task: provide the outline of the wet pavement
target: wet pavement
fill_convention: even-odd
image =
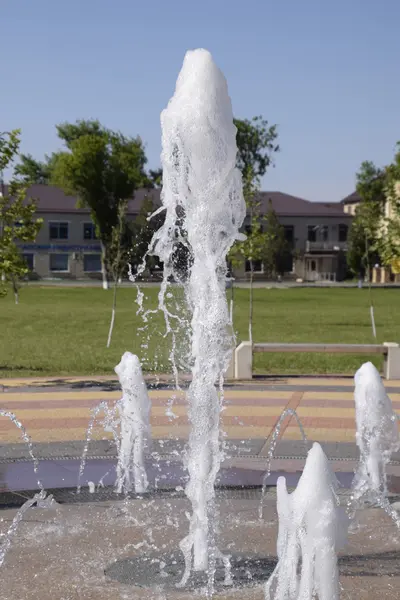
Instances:
[[[179,543],[188,532],[188,523],[185,513],[191,508],[184,498],[167,497],[58,506],[47,510],[35,508],[29,510],[20,524],[2,568],[1,600],[128,600],[145,598],[149,600],[183,600],[206,596],[199,587],[205,582],[194,577],[183,590],[175,587],[183,572],[183,561],[178,549]],[[221,519],[217,545],[223,553],[232,556],[233,586],[222,586],[222,569],[217,572],[217,597],[222,599],[259,600],[264,598],[263,587],[276,562],[277,519],[274,496],[267,495],[263,521],[257,515],[259,497],[250,497],[246,499],[227,495],[216,502]],[[367,509],[358,512],[348,537],[348,542],[338,557],[343,600],[400,600],[400,535],[387,515],[376,509]],[[7,531],[15,514],[15,510],[3,510],[0,531]]]

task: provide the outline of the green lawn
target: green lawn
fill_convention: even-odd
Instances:
[[[144,329],[142,319],[136,315],[136,289],[124,288],[118,291],[118,309],[111,349],[106,349],[112,293],[95,288],[32,287],[22,289],[19,306],[14,306],[12,293],[0,301],[0,377],[55,375],[111,374],[122,353],[127,350],[137,353],[143,361],[145,369],[162,372],[170,371],[169,358],[171,338],[162,336],[165,330],[162,314],[151,314]],[[368,291],[356,289],[304,289],[258,289],[254,291],[254,341],[281,342],[373,343],[369,313]],[[255,368],[257,372],[275,374],[302,373],[353,373],[367,357],[342,355],[285,354],[255,354]],[[375,306],[378,342],[400,340],[400,289],[374,289],[372,293]],[[235,289],[235,326],[239,340],[247,339],[248,289]],[[156,307],[158,288],[145,288],[144,306],[151,309]],[[379,359],[374,358],[375,364],[380,365]]]

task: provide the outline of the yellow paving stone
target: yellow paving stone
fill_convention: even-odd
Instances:
[[[305,432],[308,440],[324,442],[355,442],[355,430],[339,429],[315,428],[305,428]],[[282,439],[295,440],[301,440],[302,438],[299,430],[287,428]]]
[[[3,399],[8,402],[20,402],[39,401],[43,402],[55,400],[78,401],[83,399],[90,400],[117,400],[122,397],[120,391],[105,392],[95,391],[61,391],[59,392],[37,392],[33,393],[25,392],[7,392],[0,395],[0,406]],[[283,404],[291,398],[293,392],[283,392],[267,390],[261,392],[244,390],[240,392],[236,391],[226,391],[223,396],[228,403],[230,398],[242,398],[246,401],[251,398],[260,399],[266,399],[270,398],[278,400],[282,400]],[[167,399],[175,397],[178,398],[184,398],[184,392],[172,390],[150,390],[149,393],[150,398],[156,398]]]
[[[306,391],[303,396],[303,400],[317,400],[326,401],[330,400],[341,401],[350,401],[354,402],[354,394],[350,392],[346,392],[316,391]],[[389,395],[393,401],[400,401],[400,393],[389,393]]]
[[[75,441],[84,440],[86,437],[86,430],[81,428],[53,428],[49,429],[36,429],[28,432],[33,442],[52,442]],[[260,438],[265,439],[269,433],[269,429],[260,427],[249,427],[231,426],[226,428],[227,438],[232,439],[251,439]],[[152,435],[153,439],[158,439],[177,438],[188,439],[189,427],[185,425],[172,427],[162,426],[156,426],[152,428]],[[6,432],[2,432],[1,439],[1,443],[23,443],[17,430],[10,430]],[[112,434],[106,434],[101,428],[94,428],[92,440],[112,439]]]
[[[67,407],[65,408],[21,409],[17,408],[13,411],[17,417],[23,419],[27,424],[30,420],[55,419],[65,421],[67,424],[69,418],[73,419],[80,418],[90,418],[92,410],[88,407],[73,408]],[[267,416],[274,416],[279,417],[284,407],[255,406],[250,405],[246,406],[240,406],[236,405],[226,407],[222,412],[222,420],[224,417],[236,417],[244,419],[249,416],[258,416],[262,417]],[[151,413],[152,417],[166,416],[167,406],[152,406]],[[177,416],[183,416],[187,415],[187,406],[171,406],[172,412]],[[98,413],[98,420],[101,421],[104,416],[104,411]]]
[[[329,418],[327,417],[336,418],[344,418],[355,419],[355,409],[342,407],[338,408],[326,407],[304,407],[300,406],[295,410],[299,417],[312,417],[316,418],[321,417]]]

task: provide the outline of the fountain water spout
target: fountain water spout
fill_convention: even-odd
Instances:
[[[175,93],[161,116],[163,183],[161,198],[165,213],[165,223],[154,236],[150,252],[157,255],[164,264],[164,281],[160,293],[160,306],[165,307],[164,298],[167,280],[183,281],[188,309],[191,316],[191,362],[192,380],[187,395],[189,406],[190,433],[187,460],[189,479],[185,492],[193,505],[189,536],[182,544],[187,562],[191,559],[192,549],[194,570],[202,571],[208,570],[209,557],[216,554],[212,539],[214,512],[214,485],[221,461],[219,430],[221,404],[215,384],[222,385],[223,375],[229,364],[233,343],[232,331],[225,291],[226,261],[227,253],[236,239],[243,239],[239,231],[245,216],[245,203],[243,198],[241,176],[236,166],[236,130],[225,78],[214,62],[210,53],[203,49],[187,52],[177,81]],[[188,255],[186,276],[182,278],[175,259],[178,242]],[[168,325],[169,315],[164,311]]]
[[[356,437],[356,442],[360,452],[360,460],[352,486],[352,494],[349,504],[350,511],[354,511],[363,499],[379,505],[392,517],[396,524],[400,529],[400,519],[397,514],[390,506],[387,496],[387,474],[386,469],[392,454],[400,448],[400,442],[397,416],[393,409],[391,401],[386,392],[379,373],[372,363],[368,362],[362,365],[355,375],[355,390],[356,424],[357,428]]]
[[[121,428],[116,487],[118,493],[131,491],[134,487],[135,493],[142,493],[146,491],[148,486],[145,464],[145,451],[149,446],[151,437],[150,424],[150,414],[151,404],[138,356],[125,352],[119,364],[115,367],[115,371],[118,376],[124,395],[117,405],[120,417]]]
[[[265,600],[311,600],[317,596],[320,600],[339,600],[339,581],[337,559],[337,551],[345,542],[348,524],[346,513],[339,505],[336,493],[338,482],[319,443],[315,443],[308,454],[304,470],[296,489],[291,495],[287,493],[285,477],[279,477],[277,484],[277,506],[279,521],[279,529],[277,547],[278,563],[265,588]]]

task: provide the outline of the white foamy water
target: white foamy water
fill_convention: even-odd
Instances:
[[[151,403],[138,357],[129,352],[125,352],[115,370],[122,388],[123,396],[117,405],[120,417],[120,441],[117,470],[117,478],[116,487],[118,492],[128,492],[134,489],[136,493],[142,493],[146,491],[148,486],[145,464],[145,451],[149,446],[151,438],[150,417]]]
[[[351,500],[352,508],[356,508],[362,499],[378,504],[388,512],[400,528],[400,521],[390,506],[387,499],[387,475],[386,470],[392,454],[400,448],[400,441],[398,429],[398,420],[389,397],[386,392],[379,373],[372,363],[367,362],[355,373],[355,391],[354,395],[356,411],[356,442],[360,452],[359,466],[356,472],[352,487],[353,494]]]
[[[178,241],[188,250],[190,268],[185,286],[185,295],[191,318],[191,362],[192,380],[187,395],[191,428],[188,448],[187,463],[190,479],[185,491],[192,504],[189,536],[181,543],[190,573],[192,550],[195,570],[207,570],[217,552],[212,552],[214,483],[220,467],[219,425],[221,405],[216,384],[222,387],[223,375],[229,364],[233,341],[225,290],[226,264],[227,253],[236,239],[242,239],[239,230],[245,216],[245,204],[242,192],[241,174],[236,168],[236,129],[233,123],[233,114],[225,78],[214,62],[210,53],[203,49],[187,52],[177,81],[175,93],[165,110],[161,113],[163,184],[161,197],[165,215],[165,222],[153,239],[151,252],[164,262],[164,281],[160,294],[160,305],[165,307],[164,296],[169,276],[181,281],[181,275],[177,270],[174,254]]]
[[[288,495],[285,477],[279,477],[277,484],[277,508],[279,520],[279,529],[277,547],[278,563],[265,588],[265,600],[311,600],[316,597],[320,600],[339,600],[339,581],[337,559],[337,551],[345,543],[348,524],[348,520],[343,509],[339,506],[336,494],[338,483],[327,458],[319,444],[315,442],[308,454],[303,473],[294,492]]]

